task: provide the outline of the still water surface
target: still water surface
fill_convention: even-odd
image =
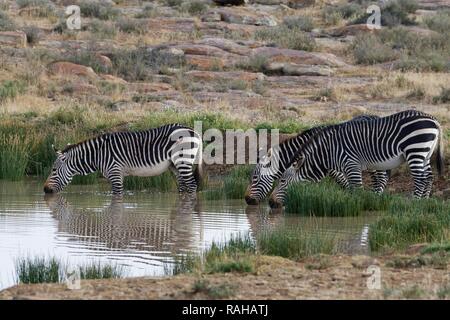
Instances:
[[[266,228],[286,223],[317,232],[331,233],[339,236],[343,251],[358,252],[367,251],[367,225],[373,218],[369,216],[353,218],[311,218],[272,212],[264,205],[257,207],[248,207],[243,200],[181,201],[176,193],[157,193],[143,192],[129,193],[120,201],[112,199],[108,185],[82,186],[71,185],[60,195],[53,197],[44,197],[41,183],[35,181],[17,182],[0,181],[0,289],[10,286],[15,283],[14,263],[18,257],[55,256],[70,265],[84,265],[90,262],[121,265],[127,276],[161,276],[173,262],[176,256],[188,252],[199,252],[209,247],[212,242],[223,242],[238,234],[249,234],[253,237]]]

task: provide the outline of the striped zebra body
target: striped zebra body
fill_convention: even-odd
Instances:
[[[123,182],[125,176],[153,176],[158,175],[169,169],[173,172],[177,179],[179,192],[195,193],[200,179],[198,174],[201,169],[201,137],[192,129],[179,124],[171,124],[144,131],[107,133],[68,147],[62,151],[57,151],[57,158],[53,166],[52,171],[45,184],[44,189],[46,193],[60,192],[72,179],[76,175],[86,175],[99,170],[111,183],[113,194],[118,195],[123,195]],[[194,163],[198,163],[197,171],[193,171]]]
[[[443,168],[443,149],[440,124],[435,118],[422,112],[410,110],[369,121],[351,122],[329,127],[308,141],[297,153],[294,165],[285,172],[270,198],[274,206],[279,206],[284,203],[287,186],[295,181],[307,181],[318,182],[332,170],[344,173],[349,183],[349,187],[357,188],[362,186],[362,170],[388,170],[396,168],[403,162],[407,162],[415,184],[414,196],[418,198],[429,197],[432,188],[433,176],[430,160],[434,150],[438,148],[437,160],[439,173],[442,174]]]
[[[262,157],[261,161],[257,164],[252,174],[251,181],[246,192],[245,199],[248,204],[257,204],[267,196],[271,190],[274,182],[280,178],[291,165],[296,154],[301,147],[305,144],[314,136],[318,134],[327,127],[323,126],[318,126],[302,132],[294,137],[288,139],[268,150],[267,156]],[[388,175],[383,171],[380,172],[374,171],[371,172],[372,180],[372,188],[377,192],[382,193],[387,183]],[[329,171],[329,175],[334,178],[338,184],[345,188],[348,186],[348,182],[344,174],[338,171]],[[369,121],[379,117],[368,115],[354,117],[351,121]]]

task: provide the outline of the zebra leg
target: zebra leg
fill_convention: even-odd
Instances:
[[[112,187],[112,191],[114,195],[119,195],[119,196],[123,195],[123,189],[124,189],[123,185],[124,177],[122,171],[119,169],[112,169],[110,170],[109,170],[103,174],[107,180],[111,183]]]
[[[345,175],[335,170],[330,170],[329,175],[334,179],[336,183],[344,189],[346,189],[350,186],[349,185],[348,181]]]
[[[169,166],[170,171],[174,174],[174,175],[177,181],[177,185],[179,193],[181,193],[185,192],[185,186],[184,181],[181,177],[178,170],[177,169],[173,163]]]
[[[371,177],[372,183],[372,189],[375,193],[379,194],[383,193],[388,181],[388,175],[386,171],[374,170],[376,171],[370,171],[369,173]]]
[[[414,181],[414,191],[413,196],[416,198],[422,198],[424,194],[424,190],[425,190],[428,184],[428,176],[425,171],[425,166],[423,160],[419,158],[415,158],[412,156],[408,156],[410,157],[406,157],[410,171]]]
[[[425,173],[424,173],[426,181],[426,185],[425,185],[422,197],[427,198],[429,198],[431,194],[433,182],[433,174],[431,165],[430,161],[428,161],[424,169]]]
[[[362,188],[362,172],[361,167],[359,164],[353,163],[348,163],[344,169],[344,172],[348,181],[349,187],[349,188],[354,189]]]
[[[186,192],[189,193],[195,193],[197,190],[197,183],[194,176],[193,171],[194,171],[193,164],[189,162],[181,161],[179,161],[174,164],[175,168],[175,169],[178,173],[178,178],[179,184],[178,188],[180,193]]]

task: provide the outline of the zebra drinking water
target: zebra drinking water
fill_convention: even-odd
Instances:
[[[76,175],[86,175],[99,170],[108,179],[112,186],[113,195],[123,195],[123,184],[125,176],[154,176],[162,173],[169,169],[173,172],[177,179],[179,192],[195,193],[200,182],[202,162],[202,141],[200,136],[191,128],[178,124],[169,124],[161,127],[143,131],[107,133],[74,145],[70,145],[61,151],[57,151],[57,157],[50,174],[45,183],[44,188],[44,193],[56,193],[61,191],[72,179]],[[194,163],[198,164],[194,171]]]
[[[307,181],[318,182],[331,171],[343,172],[348,182],[349,187],[357,188],[362,186],[362,170],[389,170],[397,167],[404,162],[407,162],[414,181],[414,196],[418,198],[428,198],[431,192],[433,180],[431,164],[431,157],[437,146],[437,167],[439,175],[443,175],[444,161],[442,130],[439,122],[432,116],[422,112],[413,110],[408,110],[385,117],[369,121],[349,122],[342,124],[328,127],[312,138],[298,150],[292,167],[286,170],[277,186],[271,195],[269,202],[272,207],[280,207],[284,202],[288,185],[297,181]]]
[[[291,166],[294,156],[301,146],[305,144],[311,138],[327,127],[319,126],[304,131],[297,135],[282,142],[268,151],[267,155],[263,157],[256,166],[252,174],[250,185],[248,187],[245,196],[246,203],[252,205],[257,204],[266,197],[271,190],[274,182],[281,177],[286,170]],[[383,192],[388,180],[388,174],[383,171],[371,171],[372,183],[372,187],[375,192],[379,193]],[[338,171],[330,170],[329,175],[334,178],[336,182],[344,188],[348,186],[348,182],[344,174]],[[355,116],[351,121],[368,121],[379,118],[378,116],[368,115]]]

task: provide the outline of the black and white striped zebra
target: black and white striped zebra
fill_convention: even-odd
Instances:
[[[349,187],[357,188],[362,186],[362,170],[389,170],[397,167],[404,162],[407,162],[414,181],[414,196],[418,198],[426,198],[430,196],[433,180],[433,175],[431,165],[431,157],[437,146],[437,167],[439,174],[443,174],[444,160],[442,130],[439,122],[432,116],[419,111],[408,110],[385,117],[368,121],[350,122],[326,128],[320,133],[312,138],[298,150],[293,166],[286,170],[270,197],[270,203],[272,207],[280,207],[284,202],[288,185],[297,181],[307,181],[318,182],[332,170],[343,172],[349,183]]]
[[[112,186],[113,195],[123,195],[123,188],[124,176],[154,176],[162,173],[169,169],[173,172],[177,179],[179,192],[195,193],[200,182],[202,161],[202,141],[200,135],[190,128],[179,124],[170,124],[144,131],[132,131],[108,133],[99,136],[67,147],[61,151],[57,151],[57,158],[53,166],[52,171],[44,184],[44,193],[56,193],[61,191],[72,179],[76,175],[86,175],[99,170],[108,179]],[[194,163],[198,164],[194,171]]]
[[[247,204],[255,205],[267,197],[273,186],[273,183],[282,176],[285,171],[291,166],[294,156],[301,147],[311,138],[327,127],[319,126],[304,131],[297,135],[284,141],[278,145],[268,150],[267,155],[263,157],[256,166],[252,174],[251,180],[246,192],[245,197]],[[371,171],[372,183],[372,187],[375,192],[379,193],[383,192],[388,180],[388,174],[383,171]],[[340,185],[345,188],[348,186],[348,182],[344,174],[333,170],[328,173]],[[367,121],[378,118],[377,116],[367,115],[360,115],[349,121]]]

